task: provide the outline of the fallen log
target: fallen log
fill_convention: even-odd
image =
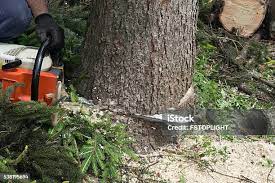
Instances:
[[[232,33],[234,33],[242,37],[249,37],[253,35],[259,28],[263,22],[264,19],[267,12],[268,4],[268,0],[224,0],[224,5],[219,17],[221,23],[226,30]]]

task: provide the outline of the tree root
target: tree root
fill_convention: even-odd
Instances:
[[[252,73],[249,74],[252,76],[253,80],[254,79],[260,82],[261,82],[266,85],[274,89],[275,89],[275,84],[272,83],[263,79],[260,77]]]

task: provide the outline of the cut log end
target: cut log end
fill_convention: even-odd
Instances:
[[[244,37],[249,37],[251,36],[258,30],[262,23],[265,17],[267,9],[267,5],[266,1],[262,0],[225,0],[223,9],[220,15],[220,21],[225,29],[230,32],[236,33],[238,35]]]

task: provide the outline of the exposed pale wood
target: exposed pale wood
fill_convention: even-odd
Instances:
[[[223,9],[220,15],[220,21],[224,27],[224,28],[230,32],[234,31],[235,30],[237,34],[244,37],[248,37],[254,34],[258,29],[264,20],[267,9],[267,5],[265,0],[225,0]]]

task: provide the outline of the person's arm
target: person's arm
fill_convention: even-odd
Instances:
[[[64,30],[54,21],[53,17],[49,14],[48,10],[47,1],[45,0],[27,0],[27,2],[32,11],[34,18],[35,16],[36,30],[37,34],[41,42],[43,42],[48,38],[52,39],[51,40],[50,49],[53,50],[59,50],[63,48],[64,46]]]
[[[28,4],[32,11],[34,17],[36,17],[41,14],[48,13],[48,8],[46,0],[27,0]]]

